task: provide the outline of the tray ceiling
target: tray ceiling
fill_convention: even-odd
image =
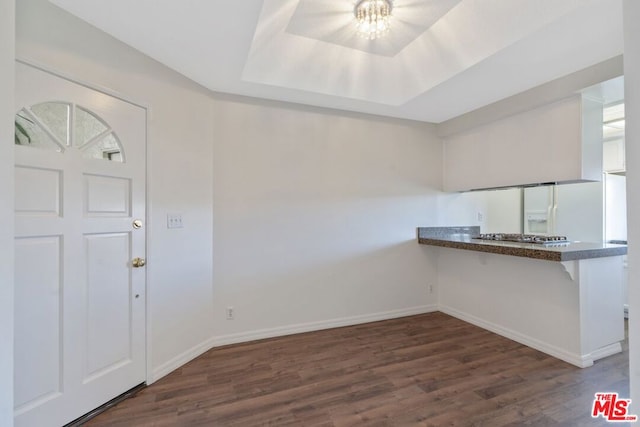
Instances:
[[[383,39],[363,40],[354,33],[353,0],[253,0],[232,1],[212,0],[49,0],[61,7],[204,86],[215,91],[438,123],[618,55],[622,53],[622,4],[616,0],[394,0],[392,29]]]

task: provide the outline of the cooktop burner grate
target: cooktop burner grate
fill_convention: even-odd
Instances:
[[[523,243],[546,244],[568,243],[569,242],[566,236],[560,236],[538,235],[526,234],[504,233],[488,233],[484,234],[481,234],[475,238],[483,240],[503,241]]]

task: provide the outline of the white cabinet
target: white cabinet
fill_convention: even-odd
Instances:
[[[625,150],[624,139],[614,139],[616,140],[605,141],[603,144],[603,168],[605,172],[613,173],[616,172],[622,172],[626,171],[625,158]]]
[[[602,172],[602,103],[577,95],[566,99],[446,137],[444,141],[444,157],[443,186],[445,191],[462,191],[552,182],[600,181]]]

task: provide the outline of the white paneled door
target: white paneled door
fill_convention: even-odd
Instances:
[[[145,146],[146,112],[140,107],[23,64],[16,63],[15,178],[15,420],[16,426],[62,426],[133,387],[145,381]]]

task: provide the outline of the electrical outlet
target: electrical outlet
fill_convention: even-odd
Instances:
[[[234,308],[231,306],[230,306],[226,308],[226,319],[229,320],[233,320],[234,318]]]
[[[183,219],[181,214],[167,214],[167,229],[183,228]]]
[[[477,221],[481,223],[484,221],[484,216],[482,212],[477,212]]]

